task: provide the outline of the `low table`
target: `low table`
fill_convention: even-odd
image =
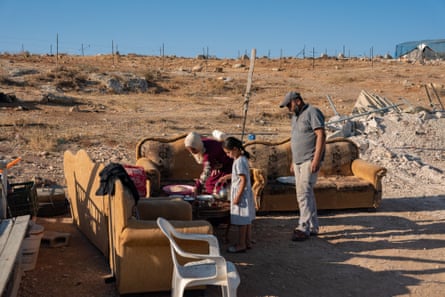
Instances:
[[[225,224],[226,226],[224,241],[226,242],[228,241],[228,237],[230,226],[230,201],[218,201],[214,204],[210,206],[203,203],[201,205],[200,201],[195,201],[192,203],[193,209],[193,215],[194,219],[203,219],[209,221],[215,228],[221,224]]]
[[[210,204],[205,201],[196,201],[192,202],[194,217],[197,219],[219,219],[230,218],[230,202],[226,201],[216,201]]]

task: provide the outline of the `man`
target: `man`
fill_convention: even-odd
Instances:
[[[314,188],[324,155],[326,138],[324,116],[320,110],[310,104],[306,104],[299,93],[292,91],[287,93],[280,105],[281,108],[287,107],[292,116],[291,146],[292,154],[292,162],[290,170],[294,173],[296,182],[296,193],[300,214],[298,225],[294,230],[292,236],[292,241],[303,241],[309,238],[310,235],[317,235],[319,230],[316,203],[314,193]]]

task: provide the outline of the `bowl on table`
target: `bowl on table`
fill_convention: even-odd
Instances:
[[[167,185],[162,188],[165,193],[169,195],[184,195],[184,196],[188,195],[192,195],[194,192],[194,187],[190,185],[180,184],[174,184],[172,185]]]

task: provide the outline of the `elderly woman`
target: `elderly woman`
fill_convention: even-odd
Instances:
[[[196,193],[203,193],[201,192],[212,194],[214,190],[218,191],[222,185],[220,185],[215,189],[215,185],[217,185],[219,178],[227,174],[231,174],[233,160],[226,155],[222,147],[222,143],[216,140],[208,138],[202,138],[197,132],[190,132],[185,139],[185,147],[194,157],[198,164],[203,164],[203,170],[198,179],[196,179]]]

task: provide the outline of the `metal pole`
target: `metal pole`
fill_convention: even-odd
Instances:
[[[368,115],[375,112],[384,111],[392,108],[396,108],[401,105],[404,105],[402,104],[397,104],[389,106],[382,108],[376,109],[366,112],[349,116],[347,117],[343,117],[337,120],[330,121],[325,124],[331,124],[335,123],[340,122],[354,118],[363,116]]]
[[[0,163],[0,169],[2,169],[2,189],[0,205],[1,211],[0,215],[1,215],[0,219],[6,219],[7,217],[7,165],[6,161],[1,160]]]
[[[328,95],[327,94],[327,98],[336,116],[340,116],[336,109],[336,108],[330,96]]]

